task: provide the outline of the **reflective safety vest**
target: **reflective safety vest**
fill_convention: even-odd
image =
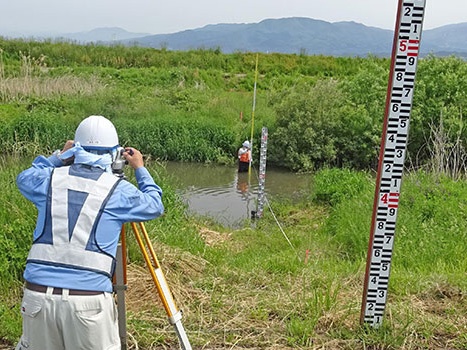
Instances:
[[[242,153],[242,149],[239,153],[239,158],[240,162],[244,162],[246,163],[250,161],[250,157],[249,154],[250,156],[249,150],[247,150]]]
[[[113,272],[115,258],[109,252],[105,252],[99,245],[95,236],[96,228],[105,204],[121,178],[95,168],[87,174],[76,173],[72,167],[55,168],[52,175],[47,200],[47,212],[43,232],[33,243],[28,256],[27,262],[87,270],[104,274],[111,277]]]

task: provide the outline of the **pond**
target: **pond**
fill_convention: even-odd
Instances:
[[[245,220],[251,218],[251,211],[257,211],[258,185],[258,170],[253,167],[250,175],[246,173],[238,173],[235,165],[226,166],[209,164],[169,162],[166,165],[167,173],[175,179],[177,191],[187,205],[189,213],[210,218],[224,226],[233,227],[240,227]],[[296,174],[279,168],[266,168],[265,187],[266,200],[264,204],[264,213],[269,209],[267,203],[277,199],[283,198],[295,201],[304,200],[310,193],[311,181],[312,177],[308,174]]]

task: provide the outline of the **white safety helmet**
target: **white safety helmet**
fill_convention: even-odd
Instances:
[[[243,142],[242,146],[248,148],[250,148],[250,142],[247,140]]]
[[[118,135],[115,127],[110,120],[102,116],[92,115],[83,120],[76,129],[74,141],[82,146],[86,151],[95,150],[108,150],[115,149],[119,144]]]

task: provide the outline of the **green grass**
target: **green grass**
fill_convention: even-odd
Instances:
[[[167,160],[226,163],[233,162],[238,145],[250,135],[255,53],[223,55],[215,50],[182,52],[136,48],[89,46],[0,40],[4,78],[0,85],[0,181],[1,191],[0,225],[0,340],[13,344],[20,335],[21,277],[35,224],[36,209],[20,195],[15,185],[16,175],[29,165],[35,155],[59,149],[73,134],[78,122],[90,114],[104,114],[116,124],[122,145],[139,147],[145,155],[151,173],[164,190],[165,216],[145,223],[177,303],[184,312],[183,322],[194,348],[319,349],[467,349],[466,271],[467,267],[466,226],[467,188],[464,181],[421,172],[405,174],[400,201],[388,302],[383,326],[379,329],[361,327],[359,320],[374,191],[374,174],[346,169],[323,169],[312,175],[313,184],[307,201],[293,204],[283,200],[271,203],[277,222],[267,207],[262,219],[236,230],[225,229],[207,219],[189,217],[182,202],[175,193],[173,180],[159,161]],[[307,100],[299,92],[309,92],[316,82],[333,79],[344,104],[335,117],[345,114],[355,128],[343,130],[340,123],[333,136],[341,153],[351,151],[368,165],[374,155],[375,133],[379,131],[388,60],[375,58],[359,59],[288,55],[261,54],[254,139],[258,140],[262,125],[269,126],[270,157],[274,148],[277,111],[283,110],[282,122],[289,121],[291,114],[303,115]],[[438,59],[429,58],[420,62],[411,128],[411,148],[427,158],[426,135],[430,134],[429,126],[445,111],[445,131],[463,137],[462,123],[455,111],[465,109],[464,71],[467,65],[453,58]],[[129,232],[128,328],[131,342],[140,349],[174,348],[177,341],[146,270],[138,247]],[[301,139],[299,127],[295,136],[285,130],[284,145],[292,146]],[[436,85],[440,76],[449,84]],[[322,110],[323,122],[330,111]],[[287,97],[297,99],[286,106]],[[459,96],[453,102],[444,96]],[[320,146],[318,136],[311,139]],[[374,119],[378,124],[365,124]],[[26,67],[31,75],[23,75]]]
[[[367,329],[359,324],[364,271],[374,181],[365,174],[342,170],[326,170],[315,175],[314,193],[326,193],[328,198],[340,198],[331,204],[317,200],[294,204],[284,202],[270,204],[280,223],[280,228],[268,210],[256,224],[231,231],[206,220],[191,218],[184,214],[184,206],[171,187],[170,176],[160,164],[150,164],[150,171],[164,189],[165,217],[146,223],[147,228],[177,304],[184,312],[183,324],[194,347],[293,348],[366,349],[418,349],[435,347],[461,349],[465,347],[466,312],[465,251],[463,202],[467,195],[464,183],[416,173],[406,176],[403,187],[390,286],[384,324],[380,329]],[[0,320],[0,338],[12,342],[20,335],[20,277],[34,227],[35,209],[20,196],[13,182],[15,176],[28,162],[5,159],[0,176],[4,199],[9,198],[10,205],[1,207],[0,216],[3,234],[0,238],[2,273],[2,295],[0,306],[4,311]],[[128,234],[130,252],[128,329],[134,342],[142,349],[155,349],[176,344],[177,340],[154,290],[148,287],[152,284],[130,230]],[[332,172],[341,183],[321,181]],[[427,209],[432,218],[442,217],[424,226]],[[450,211],[449,221],[441,215],[441,210]]]

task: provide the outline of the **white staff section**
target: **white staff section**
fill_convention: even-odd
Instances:
[[[261,143],[260,156],[258,188],[258,201],[256,217],[261,218],[263,214],[264,205],[265,197],[265,185],[266,169],[267,147],[268,135],[268,131],[267,127],[263,127],[262,130]]]
[[[399,0],[394,39],[383,129],[379,160],[369,244],[361,312],[361,323],[370,325],[376,328],[382,324],[387,298],[394,243],[396,223],[404,163],[406,152],[413,95],[425,7],[425,0],[417,0],[407,1]]]

